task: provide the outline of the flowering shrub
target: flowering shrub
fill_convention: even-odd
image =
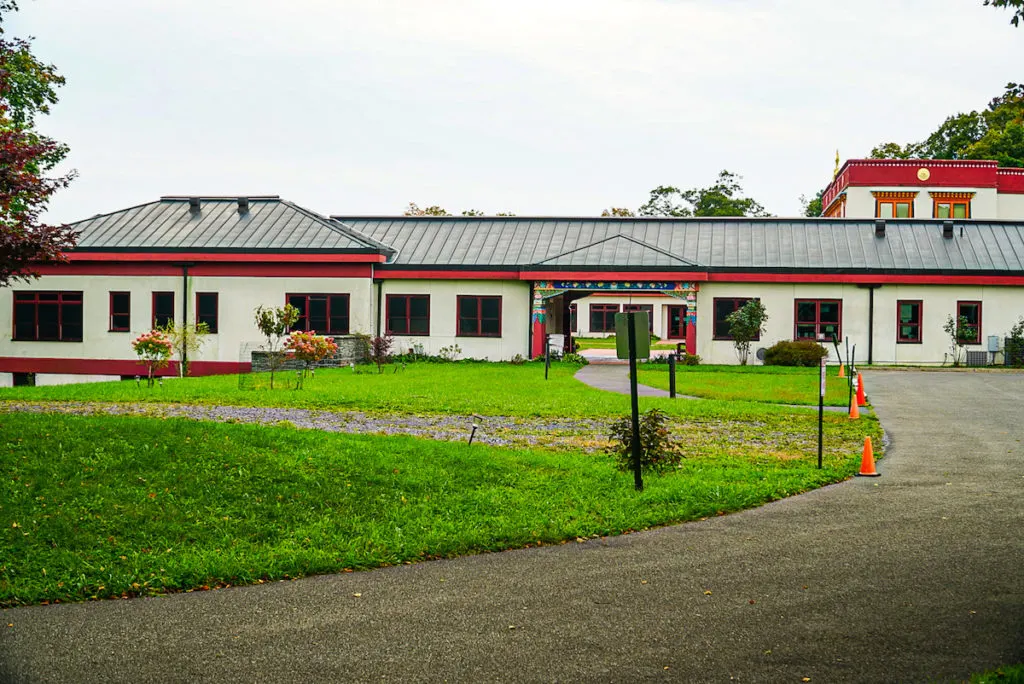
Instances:
[[[306,370],[314,368],[317,363],[331,356],[337,352],[338,346],[332,337],[320,336],[311,331],[303,332],[296,331],[290,334],[284,345],[285,352],[291,355],[296,359],[305,363]]]
[[[148,372],[148,386],[152,387],[154,370],[167,366],[173,353],[173,343],[165,333],[158,329],[142,334],[131,343],[132,348],[139,357],[139,362],[146,365]]]

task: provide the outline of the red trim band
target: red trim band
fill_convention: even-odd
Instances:
[[[379,254],[323,253],[319,252],[301,253],[232,253],[186,252],[175,253],[163,252],[92,252],[85,250],[75,250],[65,254],[71,262],[89,261],[96,262],[133,262],[138,261],[161,262],[173,262],[194,261],[198,262],[259,263],[267,262],[272,263],[383,263],[387,257]]]

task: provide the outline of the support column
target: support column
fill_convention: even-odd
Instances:
[[[535,289],[533,298],[531,315],[532,333],[532,339],[531,358],[536,358],[544,354],[546,342],[546,308],[545,301],[542,294],[539,289]]]
[[[697,350],[696,328],[697,316],[696,292],[689,291],[686,296],[687,307],[686,312],[686,353],[690,355],[697,355]]]

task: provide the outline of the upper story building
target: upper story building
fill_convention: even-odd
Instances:
[[[1014,220],[1024,219],[1024,168],[999,168],[996,161],[911,159],[907,160],[854,159],[846,162],[822,196],[823,216],[831,218],[887,218]]]

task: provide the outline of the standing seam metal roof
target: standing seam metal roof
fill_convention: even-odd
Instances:
[[[357,234],[394,248],[398,255],[392,263],[399,266],[444,267],[541,267],[665,269],[846,271],[989,272],[1024,274],[1024,221],[956,221],[952,238],[943,237],[943,220],[886,220],[884,236],[876,235],[876,219],[679,219],[472,217],[331,217]],[[467,248],[452,249],[453,242]]]

